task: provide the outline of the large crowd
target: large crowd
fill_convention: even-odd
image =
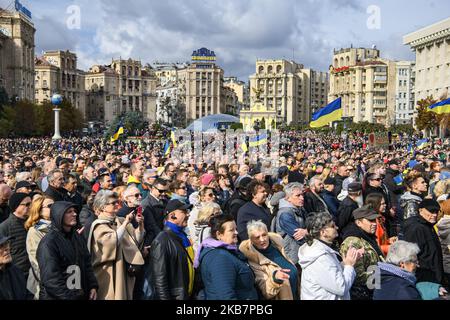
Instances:
[[[341,136],[289,130],[283,133],[276,161],[247,153],[241,158],[230,156],[213,161],[177,159],[165,150],[165,141],[155,137],[136,142],[124,140],[111,143],[100,138],[69,138],[57,141],[36,138],[0,139],[0,300],[89,300],[392,300],[416,300],[447,299],[450,279],[450,140],[429,138],[426,144],[418,137],[404,135],[392,139],[389,146],[374,148],[365,135],[351,134]]]

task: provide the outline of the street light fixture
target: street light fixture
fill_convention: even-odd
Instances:
[[[60,132],[59,112],[61,110],[59,107],[61,104],[63,100],[62,96],[58,94],[54,94],[51,99],[51,103],[54,105],[54,109],[53,109],[55,117],[54,118],[54,135],[51,140],[58,140],[62,139]]]

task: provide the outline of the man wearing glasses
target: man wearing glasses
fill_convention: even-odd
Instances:
[[[28,298],[29,294],[26,287],[26,283],[25,279],[21,270],[15,266],[12,262],[10,239],[11,238],[0,235],[0,300],[25,300]]]
[[[163,230],[164,224],[164,217],[163,212],[167,204],[167,194],[169,185],[167,181],[163,179],[157,178],[154,183],[148,195],[142,202],[142,206],[144,211],[148,209],[152,215],[160,232]]]
[[[11,252],[13,263],[23,272],[26,280],[28,277],[28,273],[31,265],[29,261],[28,254],[26,250],[26,243],[27,231],[24,225],[29,213],[29,209],[32,201],[29,195],[24,193],[14,193],[9,200],[9,205],[12,213],[4,222],[0,224],[0,236],[11,238]]]

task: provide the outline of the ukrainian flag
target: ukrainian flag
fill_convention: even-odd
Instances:
[[[170,142],[168,141],[166,141],[166,143],[164,147],[164,156],[166,156],[170,155],[172,147]]]
[[[248,152],[248,148],[246,142],[243,142],[241,146],[241,147],[244,152]]]
[[[174,130],[171,130],[171,138],[173,146],[174,147],[176,148],[177,146],[177,142]]]
[[[428,139],[420,139],[422,140],[418,140],[416,143],[416,145],[419,150],[425,148],[428,144]]]
[[[250,147],[255,147],[260,146],[266,144],[267,144],[267,133],[263,133],[265,134],[258,135],[255,137],[251,139],[250,139],[249,143]]]
[[[312,120],[309,127],[314,128],[322,127],[332,122],[337,120],[341,120],[342,116],[342,112],[341,103],[342,99],[338,98],[326,106],[321,109],[312,115]]]
[[[442,101],[441,101],[430,106],[429,106],[427,111],[429,111],[433,112],[437,114],[445,114],[450,113],[450,98],[447,99]]]
[[[403,175],[401,172],[400,174],[393,178],[393,179],[396,184],[397,185],[401,185],[403,182]]]
[[[114,142],[119,139],[120,135],[124,133],[124,130],[122,121],[120,121],[115,132],[109,141]]]

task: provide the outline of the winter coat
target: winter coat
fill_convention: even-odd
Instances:
[[[37,300],[39,299],[39,289],[40,275],[38,262],[36,256],[37,249],[40,242],[43,238],[50,230],[50,225],[51,221],[41,219],[33,226],[28,230],[26,241],[26,248],[31,266],[28,277],[27,282],[27,288],[30,292],[34,294],[34,299]]]
[[[416,279],[414,274],[406,271],[395,265],[380,262],[378,265],[380,272],[380,288],[375,288],[373,296],[373,300],[422,300],[419,292],[416,288]]]
[[[190,299],[189,292],[189,268],[188,263],[194,263],[189,260],[188,253],[183,246],[182,239],[177,236],[170,228],[165,227],[157,236],[152,243],[150,250],[150,254],[152,281],[155,291],[155,299],[162,300],[186,300]]]
[[[257,300],[258,296],[255,287],[255,277],[248,263],[246,258],[241,252],[229,250],[225,248],[214,248],[206,247],[201,250],[199,260],[202,280],[204,285],[205,300]]]
[[[328,208],[325,202],[320,196],[321,195],[314,194],[314,193],[310,191],[305,193],[304,198],[304,206],[305,210],[308,214],[314,212],[329,212]]]
[[[13,264],[12,263],[6,265],[4,269],[0,271],[0,301],[9,300],[27,300],[30,296],[27,290],[26,285],[26,280],[22,271]]]
[[[73,229],[68,233],[64,232],[63,225],[64,213],[74,205],[68,202],[55,202],[51,208],[51,220],[52,222],[49,233],[40,241],[37,251],[37,259],[40,270],[40,300],[69,300],[88,299],[90,291],[99,287],[93,271],[91,263],[91,258],[84,239]],[[73,282],[71,279],[78,273],[81,287],[68,287],[67,284]]]
[[[44,193],[48,196],[52,198],[55,202],[60,201],[67,201],[71,202],[71,201],[67,199],[67,191],[63,188],[57,189],[50,185],[49,185],[45,192]]]
[[[345,233],[346,228],[354,222],[353,214],[353,211],[359,208],[358,203],[356,202],[348,196],[341,202],[341,203],[338,209],[337,218],[337,223],[336,223],[339,229],[339,233],[341,234]]]
[[[238,213],[239,209],[247,203],[248,201],[247,197],[240,192],[241,191],[235,191],[231,196],[225,204],[224,203],[223,210],[224,212],[233,216],[235,221],[237,221]]]
[[[0,206],[0,224],[6,220],[9,216],[11,212],[9,206],[7,204],[3,204],[5,205]]]
[[[384,258],[381,250],[378,246],[375,236],[368,234],[353,223],[347,230],[347,231],[343,236],[343,242],[340,249],[341,256],[345,257],[350,247],[358,249],[364,248],[364,253],[361,259],[357,261],[354,267],[356,272],[356,279],[351,291],[351,296],[352,300],[359,300],[372,299],[372,293],[367,287],[367,280],[372,274],[373,270],[370,270],[370,267],[376,266],[378,262],[382,262]]]
[[[400,173],[400,171],[397,171],[390,168],[386,169],[386,174],[384,179],[384,183],[388,189],[390,202],[393,207],[398,207],[399,203],[400,197],[405,191],[405,187],[402,185],[397,185],[394,180],[394,178],[398,176]]]
[[[427,282],[442,283],[443,277],[443,258],[441,244],[432,224],[428,222],[419,215],[418,216],[414,216],[405,221],[404,226],[404,240],[410,242],[416,243],[420,249],[418,256],[419,266],[416,271],[417,282]]]
[[[423,199],[422,197],[416,194],[409,191],[400,197],[400,206],[403,212],[403,217],[405,220],[413,216],[417,216],[419,214],[419,210],[418,207],[420,203]]]
[[[348,265],[344,266],[340,263],[337,257],[339,254],[326,244],[320,241],[315,239],[311,246],[307,243],[303,244],[300,248],[299,253],[299,264],[302,268],[301,283],[301,300],[350,300],[350,296],[349,291],[355,279],[356,275],[354,268]]]
[[[304,242],[304,238],[298,241],[294,239],[295,230],[300,228],[305,230],[306,213],[303,208],[299,208],[293,205],[285,199],[281,199],[279,203],[279,210],[276,219],[276,223],[275,230],[283,239],[283,247],[287,256],[295,263],[299,262],[298,261],[298,251],[300,247]]]
[[[438,234],[440,241],[442,250],[443,258],[443,262],[444,272],[448,274],[450,274],[450,215],[446,215],[438,222],[437,226]]]
[[[153,197],[150,192],[147,197],[142,201],[141,205],[145,212],[145,210],[149,210],[149,211],[153,217],[153,221],[154,220],[159,231],[158,233],[163,230],[164,226],[164,210],[167,204],[167,200],[159,200],[154,197]]]
[[[341,175],[336,174],[334,178],[335,178],[335,186],[333,190],[334,195],[337,197],[340,193],[342,189],[343,183],[343,181],[348,177],[339,176]]]
[[[100,215],[98,219],[92,224],[88,241],[88,245],[91,256],[92,266],[96,277],[99,283],[98,296],[98,300],[132,300],[134,287],[136,278],[127,272],[127,268],[129,264],[141,266],[145,263],[138,246],[142,241],[143,235],[138,229],[134,229],[132,225],[128,224],[122,240],[119,242],[117,236],[117,229],[123,224],[125,219],[117,216],[113,221],[106,219]]]
[[[23,272],[26,280],[28,278],[28,274],[30,267],[30,263],[26,249],[26,243],[27,231],[24,225],[26,220],[18,218],[17,216],[12,213],[4,222],[0,224],[0,235],[8,237],[12,237],[10,241],[12,261],[15,266],[19,268]]]
[[[336,197],[333,193],[327,190],[323,190],[320,194],[320,195],[326,204],[331,215],[336,218],[337,217],[337,213],[340,203]]]
[[[238,233],[240,241],[248,240],[247,227],[247,223],[253,220],[258,221],[256,220],[261,220],[267,227],[269,229],[271,225],[271,221],[272,217],[269,210],[265,205],[261,206],[256,205],[253,201],[249,201],[239,209],[237,217],[237,225]]]
[[[150,246],[152,242],[157,235],[160,231],[154,218],[148,207],[146,210],[141,207],[142,211],[142,214],[144,218],[144,226],[145,232],[143,246]],[[134,211],[135,216],[136,215],[139,207],[128,207],[124,201],[122,208],[117,212],[117,216],[124,218],[129,214]],[[132,220],[131,225],[136,229],[138,228],[138,224],[136,220]]]
[[[291,288],[290,281],[283,281],[280,283],[274,280],[274,273],[281,269],[281,267],[266,257],[254,247],[250,240],[246,240],[240,244],[239,249],[247,258],[250,265],[255,275],[256,283],[265,299],[272,300],[293,300],[292,290]],[[273,233],[269,233],[269,238],[272,245],[279,251],[282,256],[294,266],[294,263],[289,258],[284,251],[282,238],[277,234]]]

